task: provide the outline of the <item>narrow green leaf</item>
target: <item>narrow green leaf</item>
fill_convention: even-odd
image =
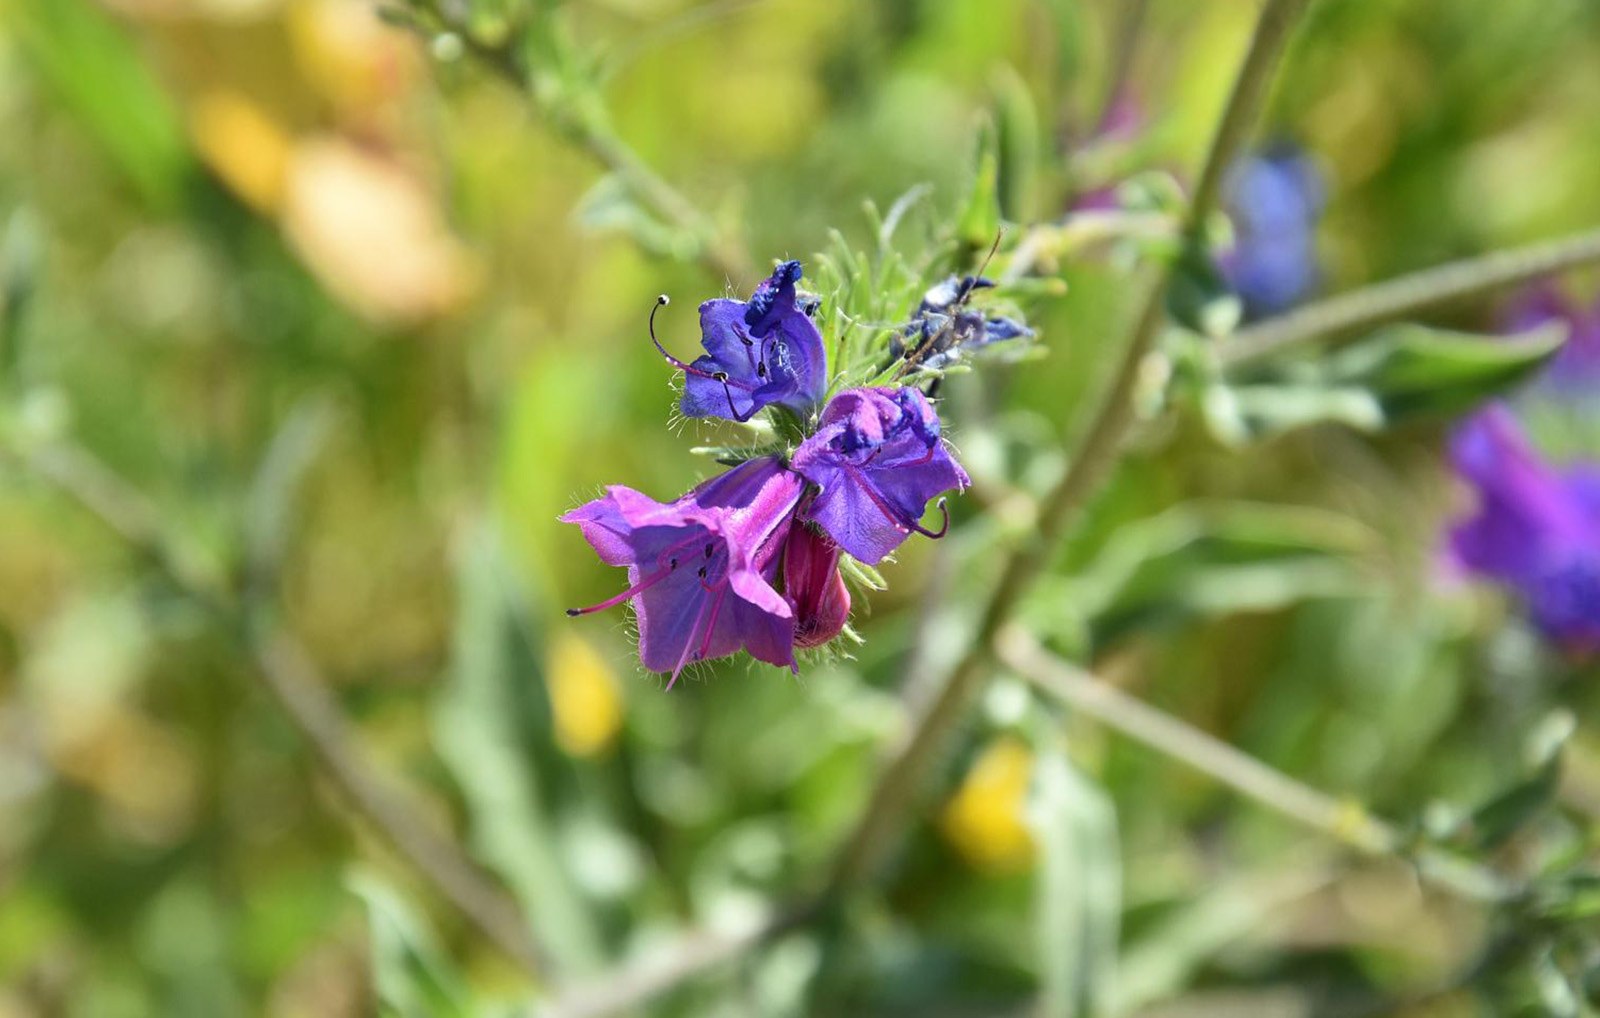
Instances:
[[[503,566],[507,558],[494,525],[482,521],[466,535],[459,559],[456,625],[448,687],[433,710],[433,734],[442,756],[456,777],[469,806],[472,838],[477,851],[504,879],[529,916],[540,943],[563,968],[574,971],[592,970],[603,957],[593,919],[556,854],[557,839],[519,720],[531,709],[549,710],[540,687],[539,663],[514,648],[526,645],[526,635],[518,628],[535,616],[514,576]],[[540,731],[549,736],[549,714],[540,715]]]
[[[1475,811],[1471,820],[1475,843],[1480,850],[1490,851],[1502,845],[1550,805],[1553,801],[1559,785],[1561,767],[1559,755],[1554,755],[1530,777],[1506,790]]]
[[[998,132],[998,185],[999,213],[1004,219],[1015,222],[1027,221],[1033,218],[1041,155],[1041,138],[1040,119],[1031,91],[1013,67],[1004,64],[995,74],[993,85]]]
[[[1370,390],[1380,402],[1389,421],[1411,416],[1446,416],[1456,414],[1530,376],[1558,351],[1567,336],[1563,325],[1551,325],[1516,336],[1478,335],[1432,329],[1417,325],[1400,325],[1385,330],[1335,355],[1331,380],[1340,385],[1359,385]]]
[[[415,911],[395,890],[375,874],[358,870],[347,879],[350,890],[364,903],[367,911],[374,983],[381,1013],[399,1018],[474,1018],[481,1013],[473,1003],[465,980],[436,943]]]
[[[998,235],[1001,220],[998,189],[999,183],[999,146],[998,133],[993,123],[985,120],[978,133],[974,175],[965,204],[957,225],[957,236],[962,246],[969,252],[986,251]]]
[[[1109,1013],[1115,970],[1121,910],[1121,872],[1115,812],[1104,791],[1076,770],[1064,752],[1052,721],[1041,721],[1034,739],[1034,778],[1029,815],[1039,852],[1036,903],[1039,948],[1040,1002],[1038,1013],[1046,1018],[1092,1018]]]

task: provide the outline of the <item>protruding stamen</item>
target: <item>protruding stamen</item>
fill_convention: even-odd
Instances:
[[[746,423],[758,409],[753,405],[750,412],[742,415],[737,411],[731,391],[731,385],[740,385],[745,388],[754,388],[729,379],[728,373],[722,371],[708,372],[690,365],[671,355],[659,341],[654,331],[654,321],[656,313],[660,308],[670,303],[670,298],[662,293],[657,298],[649,316],[648,327],[651,340],[657,350],[666,361],[689,376],[711,379],[722,384],[727,398],[732,419],[740,423]]]
[[[943,515],[943,523],[939,531],[933,532],[921,526],[919,522],[910,518],[888,502],[866,479],[862,477],[855,466],[846,464],[847,469],[869,498],[890,523],[902,531],[919,533],[934,539],[942,538],[948,532],[949,518],[946,499],[939,499],[938,507]]]
[[[708,377],[721,383],[724,389],[728,404],[731,418],[739,423],[744,423],[750,420],[759,409],[752,400],[752,406],[749,412],[742,414],[737,410],[731,390],[729,377],[727,373],[722,371],[712,372]]]
[[[703,660],[710,646],[714,632],[726,594],[726,589],[722,588],[718,593],[712,604],[710,616],[706,624],[705,632],[695,656],[695,660]]]
[[[945,536],[949,528],[949,515],[946,498],[940,497],[936,507],[942,513],[942,525],[937,532],[930,531],[921,526],[919,521],[908,521],[910,529],[932,539],[939,539]]]
[[[620,593],[599,603],[584,608],[566,609],[566,613],[570,618],[599,611],[614,607],[628,600],[652,586],[666,576],[670,570],[660,570],[642,580]]]
[[[689,365],[670,354],[659,341],[654,330],[654,322],[658,309],[671,303],[667,294],[659,294],[648,317],[648,330],[652,341],[659,353],[672,365],[688,374],[705,375],[705,373],[693,368]]]

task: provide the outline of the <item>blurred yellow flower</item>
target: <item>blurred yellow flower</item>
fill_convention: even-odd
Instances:
[[[549,653],[547,685],[554,715],[556,741],[565,751],[574,756],[593,756],[610,746],[620,728],[622,719],[620,686],[604,657],[580,637],[566,631],[557,637]]]
[[[1026,802],[1033,764],[1031,750],[1019,739],[1006,735],[990,743],[977,758],[957,791],[942,810],[938,823],[947,840],[976,868],[995,873],[1013,872],[1028,867],[1033,860],[1034,846],[1026,821]]]
[[[331,101],[343,120],[360,122],[383,118],[392,101],[403,94],[418,65],[415,39],[387,25],[374,14],[373,5],[365,0],[296,0],[287,8],[285,24],[298,66],[320,95]]]
[[[269,212],[276,210],[282,198],[292,143],[288,132],[257,104],[239,92],[229,89],[218,89],[202,95],[195,103],[191,115],[191,129],[201,157],[239,197],[258,211]]]
[[[406,323],[441,315],[459,306],[476,286],[479,269],[467,249],[451,234],[433,198],[421,181],[401,164],[334,136],[315,137],[297,146],[291,160],[283,220],[284,230],[308,266],[333,293],[369,319],[390,323]]]

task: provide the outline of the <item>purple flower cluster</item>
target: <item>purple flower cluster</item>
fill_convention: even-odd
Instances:
[[[1448,535],[1448,556],[1461,570],[1506,586],[1517,594],[1533,624],[1553,644],[1573,657],[1600,656],[1600,460],[1558,466],[1548,461],[1526,438],[1513,407],[1558,411],[1587,408],[1592,387],[1600,380],[1600,302],[1584,306],[1551,284],[1536,284],[1513,298],[1502,321],[1511,332],[1522,332],[1556,322],[1567,326],[1568,340],[1534,382],[1510,404],[1494,403],[1457,425],[1450,443],[1451,464],[1477,497],[1473,512],[1453,526]]]
[[[807,424],[809,434],[791,453],[750,459],[665,504],[620,485],[560,518],[577,525],[604,563],[628,568],[628,589],[590,608],[568,610],[575,616],[633,601],[638,621],[640,657],[646,668],[678,676],[687,664],[744,651],[759,660],[797,670],[793,650],[827,644],[844,629],[851,602],[838,566],[844,552],[867,563],[878,563],[914,532],[940,537],[949,523],[932,533],[919,523],[930,499],[944,491],[965,488],[970,481],[941,442],[939,417],[917,388],[861,387],[840,392],[817,414],[827,386],[826,358],[820,333],[795,292],[802,266],[790,260],[781,264],[746,302],[718,298],[700,305],[703,355],[688,364],[662,354],[686,375],[680,407],[685,416],[746,420],[767,407],[780,407]]]
[[[1576,657],[1600,653],[1600,464],[1580,464],[1558,469],[1540,457],[1527,442],[1509,409],[1495,404],[1466,420],[1453,434],[1450,451],[1454,467],[1474,490],[1478,500],[1474,512],[1451,529],[1448,546],[1455,562],[1470,572],[1502,583],[1519,593],[1535,626],[1564,651]]]

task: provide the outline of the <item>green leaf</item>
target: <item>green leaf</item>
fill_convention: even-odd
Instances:
[[[1330,885],[1339,869],[1313,852],[1308,860],[1302,852],[1293,869],[1272,873],[1245,873],[1185,897],[1157,922],[1151,923],[1123,948],[1115,991],[1115,1014],[1134,1014],[1188,986],[1208,960],[1259,933],[1265,925],[1298,902]]]
[[[986,251],[998,235],[1001,220],[998,190],[1000,161],[998,133],[993,123],[986,120],[979,129],[974,175],[964,208],[958,220],[957,237],[968,253]]]
[[[36,288],[42,259],[40,227],[36,217],[26,206],[13,210],[0,233],[0,382],[14,382],[22,357],[23,328],[26,314]]]
[[[1004,65],[996,72],[993,84],[998,133],[999,169],[998,184],[999,212],[1002,217],[1014,222],[1031,220],[1033,216],[1041,149],[1040,120],[1031,90],[1012,66]]]
[[[575,222],[596,233],[611,232],[621,233],[650,254],[681,260],[693,260],[699,248],[699,241],[692,233],[668,225],[641,206],[628,186],[617,176],[609,174],[599,179],[579,200],[573,212]]]
[[[1362,579],[1354,561],[1376,543],[1370,531],[1346,516],[1316,508],[1243,502],[1194,502],[1122,526],[1100,554],[1062,589],[1047,590],[1042,599],[1053,604],[1070,603],[1093,620],[1097,639],[1113,639],[1130,626],[1189,617],[1275,609],[1309,598],[1347,596],[1362,589]]]
[[[1035,905],[1038,928],[1040,995],[1039,1014],[1054,1018],[1091,1018],[1108,1013],[1115,971],[1121,908],[1121,868],[1115,812],[1104,790],[1077,771],[1067,757],[1052,723],[1039,725],[1034,742],[1035,760],[1029,819],[1040,853]]]
[[[1336,354],[1331,364],[1331,380],[1341,386],[1357,385],[1370,391],[1381,405],[1388,422],[1411,416],[1450,416],[1467,409],[1531,375],[1556,353],[1566,338],[1566,327],[1556,324],[1511,337],[1453,332],[1409,324],[1391,327]]]
[[[844,578],[859,588],[872,591],[882,591],[888,589],[888,584],[879,571],[847,554],[841,554],[839,567]]]
[[[528,620],[538,616],[518,582],[504,564],[509,558],[492,523],[480,521],[467,535],[458,560],[456,621],[449,684],[433,711],[434,739],[466,798],[471,818],[470,830],[476,852],[502,876],[531,919],[540,943],[562,967],[576,972],[593,968],[602,958],[599,935],[591,915],[556,854],[557,839],[537,777],[541,768],[531,758],[523,719],[532,711],[547,752],[541,764],[558,759],[549,744],[550,722],[539,662],[529,657]]]
[[[1540,917],[1563,922],[1575,922],[1600,917],[1600,872],[1575,872],[1561,875],[1537,886],[1531,896],[1531,911]]]
[[[410,905],[396,891],[376,875],[357,870],[348,880],[349,889],[364,902],[367,910],[374,982],[381,1013],[399,1018],[474,1018],[482,1013],[473,1003],[464,978],[440,949]]]
[[[135,46],[113,20],[95,4],[57,0],[18,0],[5,6],[6,22],[12,38],[45,82],[153,206],[166,209],[176,205],[193,166],[177,110]]]
[[[245,509],[244,534],[248,549],[248,561],[253,576],[264,579],[276,572],[290,540],[295,506],[305,476],[323,448],[334,423],[333,407],[326,399],[313,395],[302,400],[293,407],[273,438],[252,480]]]
[[[1553,755],[1533,775],[1500,794],[1473,813],[1471,824],[1476,846],[1482,851],[1490,851],[1501,846],[1551,804],[1558,789],[1561,771],[1560,755]]]
[[[1240,380],[1224,381],[1200,366],[1200,402],[1205,419],[1220,440],[1235,445],[1313,423],[1333,422],[1372,432],[1406,419],[1448,417],[1460,413],[1532,375],[1560,348],[1566,329],[1557,324],[1514,336],[1467,334],[1408,324],[1389,327],[1320,359],[1277,362]]]
[[[1226,444],[1238,446],[1316,423],[1339,423],[1361,431],[1376,431],[1386,422],[1383,407],[1371,391],[1355,386],[1280,385],[1252,385],[1236,386],[1212,385],[1205,388],[1201,400],[1202,413],[1213,435]]]

